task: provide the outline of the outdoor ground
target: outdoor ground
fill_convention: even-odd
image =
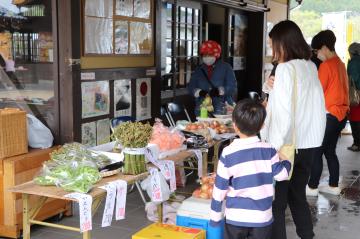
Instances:
[[[344,188],[342,196],[319,195],[319,198],[308,198],[312,210],[316,239],[354,239],[359,238],[360,218],[360,153],[355,153],[347,150],[346,147],[352,143],[352,136],[344,136],[339,140],[338,152],[341,168],[341,173]],[[93,220],[93,224],[92,239],[130,239],[132,234],[152,223],[146,219],[146,216],[143,203],[137,191],[128,194],[126,213],[126,219],[121,221],[113,221],[111,227],[101,229],[102,211],[101,207]],[[32,228],[31,239],[60,239],[81,238],[80,233],[64,231],[59,229],[46,228],[40,226]],[[287,231],[288,239],[293,239],[297,238],[294,225],[289,211],[287,217]],[[76,206],[74,216],[62,219],[60,222],[66,225],[77,226],[79,222]],[[322,175],[327,175],[327,168]],[[323,183],[325,183],[326,177],[323,177]]]

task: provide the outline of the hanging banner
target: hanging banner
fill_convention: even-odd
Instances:
[[[136,118],[138,121],[147,119],[151,118],[151,78],[141,78],[136,80]]]

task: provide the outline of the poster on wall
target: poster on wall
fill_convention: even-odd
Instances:
[[[151,118],[151,79],[149,78],[141,78],[136,80],[136,119],[139,120],[143,120]]]
[[[114,83],[114,117],[125,116],[131,116],[132,114],[131,107],[132,103],[131,86],[131,80],[129,79],[124,79],[120,80],[115,80]]]
[[[83,145],[90,147],[96,146],[96,122],[89,122],[91,123],[86,123],[82,124],[81,128],[82,142]]]
[[[104,115],[109,114],[109,105],[110,101],[109,92],[109,81],[97,81],[95,82],[82,82],[81,86],[82,98],[82,118],[86,118]]]
[[[96,123],[96,139],[97,145],[105,144],[106,143],[110,142],[110,120],[108,119],[104,119],[102,120],[98,120]]]

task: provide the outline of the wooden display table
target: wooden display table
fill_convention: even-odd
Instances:
[[[49,154],[58,147],[53,147],[53,148],[42,150],[34,149],[25,154],[7,158],[0,160],[0,237],[19,238],[22,227],[22,208],[21,195],[17,195],[10,192],[7,190],[10,188],[28,181],[32,180],[35,175],[39,172],[43,162],[50,159]],[[71,203],[61,200],[48,200],[43,209],[39,211],[38,215],[35,219],[39,220],[43,220],[62,213],[68,216],[72,215]],[[33,196],[29,198],[31,204],[40,198]]]
[[[30,226],[34,224],[57,228],[73,231],[80,232],[80,228],[45,222],[40,221],[35,219],[40,209],[44,207],[46,208],[46,202],[50,199],[59,199],[64,202],[70,203],[73,202],[78,202],[74,199],[64,197],[69,193],[60,188],[53,186],[41,186],[36,184],[32,181],[16,186],[10,189],[11,192],[17,193],[22,195],[23,211],[23,239],[30,239]],[[105,178],[102,179],[99,183],[95,184],[93,189],[89,193],[93,198],[92,211],[92,215],[94,215],[100,205],[102,200],[106,195],[106,191],[97,187],[105,185],[109,182],[119,180],[123,180],[131,184],[137,181],[145,179],[148,175],[147,171],[146,173],[141,174],[137,175],[124,175],[120,174]],[[40,196],[40,199],[35,202],[32,202],[32,208],[30,208],[30,201],[29,199],[31,195]],[[91,231],[87,231],[82,233],[84,239],[91,239]]]

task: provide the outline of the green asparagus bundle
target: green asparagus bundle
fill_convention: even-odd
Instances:
[[[124,122],[115,128],[114,132],[112,135],[112,139],[115,140],[121,144],[123,148],[132,149],[137,149],[146,147],[151,138],[153,127],[148,123],[144,124],[140,122]],[[131,153],[131,150],[125,150],[124,154],[125,158],[124,163],[124,173],[134,175],[142,173],[146,171],[146,167],[145,158],[144,154],[135,153]]]

